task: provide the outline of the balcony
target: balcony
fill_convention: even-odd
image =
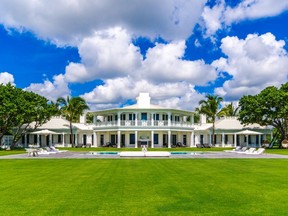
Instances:
[[[193,128],[194,126],[194,124],[192,124],[189,122],[171,121],[169,126],[169,121],[159,120],[153,120],[155,121],[147,120],[136,120],[138,121],[132,120],[121,120],[120,122],[116,121],[102,122],[97,122],[96,127],[125,127],[150,127],[174,127],[189,128]]]

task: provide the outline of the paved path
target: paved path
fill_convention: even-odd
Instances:
[[[14,155],[0,156],[0,159],[54,159],[58,158],[83,159],[90,159],[95,158],[93,159],[102,158],[111,158],[115,159],[119,158],[123,159],[138,158],[154,158],[161,159],[159,158],[166,159],[185,158],[189,159],[198,158],[250,158],[254,159],[261,158],[284,158],[288,159],[288,155],[269,154],[255,155],[242,154],[236,153],[218,152],[193,152],[189,154],[173,154],[172,153],[170,157],[120,157],[119,155],[115,154],[102,154],[100,155],[90,154],[86,152],[71,152],[67,151],[69,152],[44,155],[40,155],[35,157],[29,156],[28,157],[27,153]]]

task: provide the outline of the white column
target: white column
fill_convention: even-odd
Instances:
[[[135,131],[135,148],[138,148],[138,131]]]
[[[224,143],[225,139],[224,132],[222,134],[222,143],[221,141],[222,148],[224,146],[225,142]]]
[[[194,131],[191,132],[190,143],[190,147],[194,147],[195,146],[194,137]]]
[[[77,133],[75,133],[75,139],[74,142],[76,147],[78,143],[78,142],[77,138],[78,139]]]
[[[169,111],[168,116],[168,126],[171,126],[171,113]],[[171,133],[171,132],[170,131],[170,133]],[[169,139],[169,138],[168,137],[168,139]]]
[[[151,113],[151,126],[154,126],[154,113]],[[152,145],[152,144],[151,143],[151,145]]]
[[[117,132],[117,148],[121,148],[121,132],[119,129]]]
[[[237,134],[235,132],[234,137],[234,147],[238,146],[237,145]]]
[[[168,148],[171,148],[171,131],[169,129],[168,134]]]
[[[138,124],[138,113],[136,111],[135,116],[135,126],[139,125]],[[136,136],[136,135],[135,134],[135,136]]]
[[[209,141],[208,139],[209,145],[214,145],[212,143],[211,134],[212,136],[211,131],[209,131]],[[214,137],[213,138],[214,140]]]
[[[261,135],[258,135],[259,139],[258,137],[258,147],[261,147]]]
[[[65,145],[65,135],[66,134],[62,133],[62,142],[63,148]]]
[[[49,146],[52,146],[52,134],[47,135],[49,136]]]
[[[119,111],[117,114],[118,117],[117,122],[117,126],[120,126],[121,120],[120,116],[121,114]]]
[[[25,139],[24,142],[24,146],[27,147],[27,134],[25,134],[24,139]]]
[[[97,134],[94,130],[93,132],[93,145],[94,143],[95,147],[98,147],[97,138]]]
[[[154,148],[154,131],[152,129],[151,134],[151,148]]]

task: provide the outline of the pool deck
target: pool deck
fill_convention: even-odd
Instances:
[[[88,154],[88,152],[78,152],[68,151],[68,152],[52,154],[41,155],[33,157],[34,156],[28,156],[27,153],[21,154],[12,155],[0,156],[0,159],[132,159],[130,158],[137,159],[146,159],[150,158],[157,159],[172,159],[183,158],[188,159],[209,158],[213,159],[220,158],[232,158],[230,159],[245,158],[253,159],[262,158],[284,158],[288,159],[288,155],[270,154],[253,155],[234,153],[229,153],[220,151],[218,152],[204,152],[202,155],[200,151],[199,154],[171,154],[170,157],[147,157],[149,156],[143,157],[120,157],[119,155],[115,154],[102,154],[98,155]]]

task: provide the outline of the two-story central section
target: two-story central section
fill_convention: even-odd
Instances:
[[[98,147],[107,145],[109,143],[116,145],[118,148],[123,147],[139,147],[144,144],[150,147],[170,147],[173,145],[183,145],[190,146],[194,145],[194,116],[193,112],[166,108],[150,104],[150,97],[148,93],[141,93],[137,99],[137,104],[121,108],[93,112],[94,116],[94,134],[96,143]]]

